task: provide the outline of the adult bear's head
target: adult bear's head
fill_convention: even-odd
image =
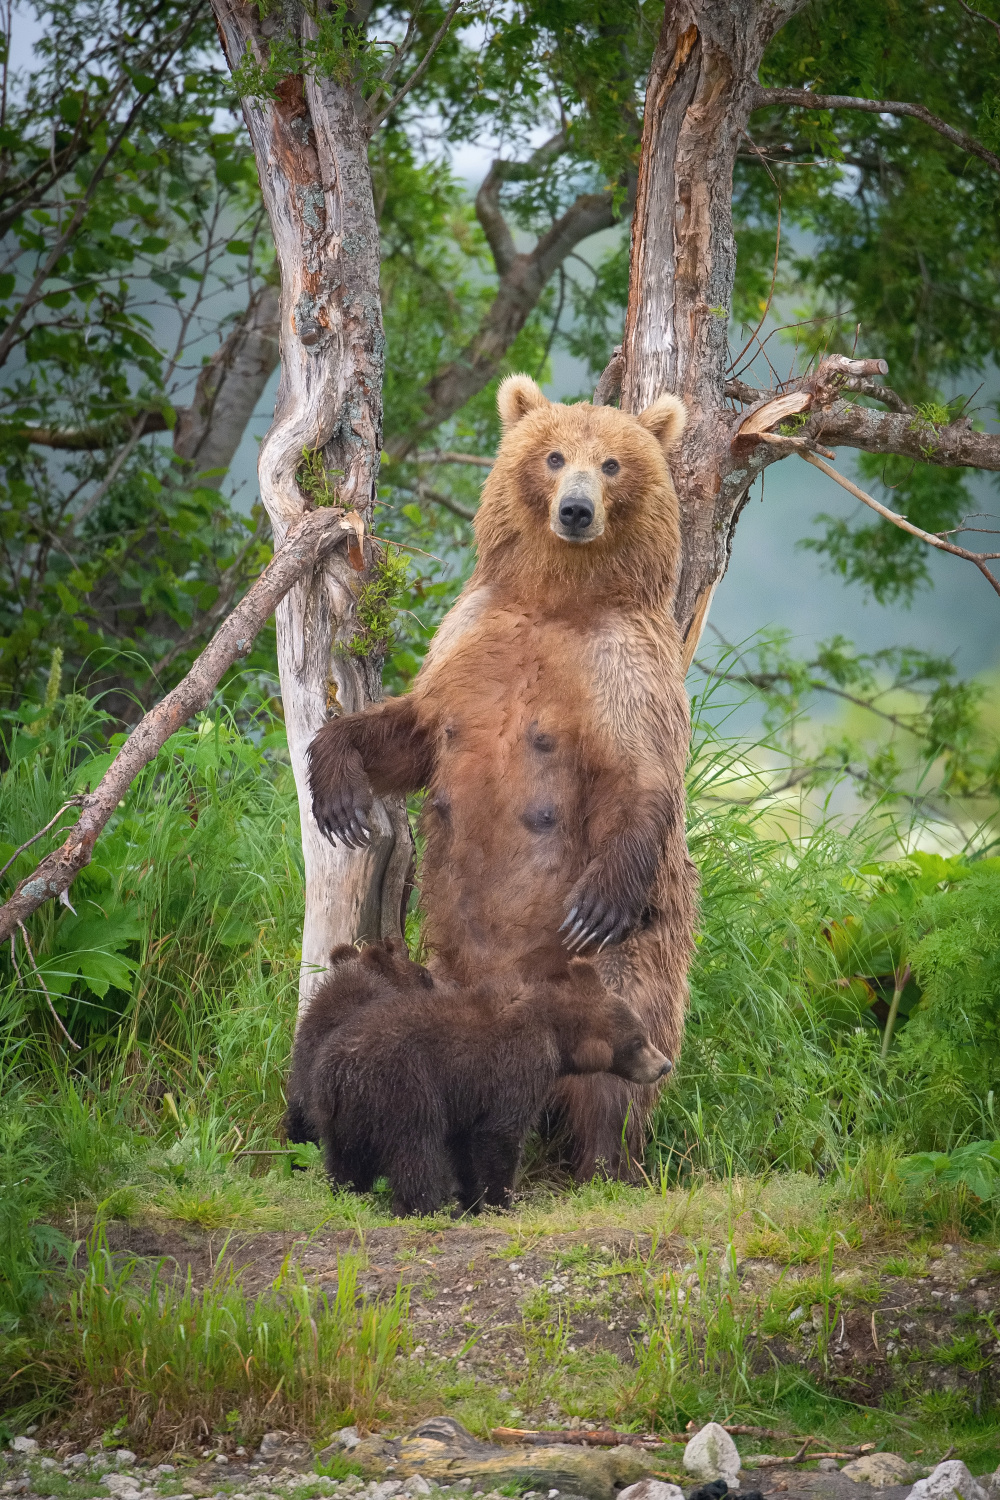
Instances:
[[[485,486],[476,524],[481,577],[537,580],[541,587],[559,580],[592,589],[603,583],[620,592],[660,595],[673,585],[679,552],[678,506],[666,460],[684,430],[685,409],[678,397],[665,395],[636,417],[610,407],[551,403],[528,376],[510,376],[500,386],[497,399],[504,432],[494,467]]]

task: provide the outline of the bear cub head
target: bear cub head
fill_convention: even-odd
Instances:
[[[542,573],[589,582],[606,570],[618,571],[622,564],[647,576],[660,570],[671,584],[680,549],[678,504],[666,460],[684,431],[686,415],[683,403],[673,395],[664,395],[636,417],[612,407],[578,403],[570,406],[549,402],[533,379],[517,374],[502,381],[497,397],[503,432],[494,467],[485,485],[476,523],[480,575],[496,576],[522,569],[529,554],[532,576]]]
[[[567,980],[542,985],[534,1006],[543,1011],[557,1038],[561,1053],[561,1071],[564,1075],[601,1072],[611,1073],[633,1083],[648,1085],[659,1081],[671,1070],[672,1062],[650,1042],[638,1017],[629,1006],[606,989],[595,968],[586,960],[572,960]]]

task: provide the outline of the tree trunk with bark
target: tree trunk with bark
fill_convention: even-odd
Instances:
[[[840,97],[820,100],[799,89],[763,89],[757,82],[758,68],[771,38],[804,6],[807,0],[749,0],[735,7],[712,0],[682,0],[667,7],[647,86],[639,183],[633,224],[629,300],[622,348],[603,375],[594,399],[608,401],[620,386],[622,408],[639,412],[665,390],[682,395],[690,413],[681,451],[672,468],[681,510],[683,556],[674,610],[690,666],[717,586],[728,566],[734,533],[752,483],[767,466],[798,451],[814,453],[820,441],[874,452],[900,454],[943,465],[1000,469],[1000,441],[996,434],[975,432],[965,416],[927,432],[925,419],[871,377],[888,373],[884,361],[829,357],[813,373],[787,385],[781,393],[755,390],[730,374],[728,332],[736,263],[732,216],[734,168],[740,143],[748,141],[751,111],[774,105],[871,109],[913,114],[960,146],[994,163],[992,154],[916,105]],[[791,413],[808,414],[794,438],[783,439],[772,430]],[[843,400],[846,392],[860,392],[893,408],[886,413]],[[921,533],[930,546],[941,542]]]
[[[770,40],[805,0],[719,5],[716,0],[683,0],[667,7],[647,87],[638,195],[633,223],[629,302],[623,344],[622,407],[638,413],[665,390],[683,396],[689,415],[681,453],[672,467],[682,515],[683,556],[675,612],[690,663],[716,585],[727,566],[733,530],[754,472],[721,482],[719,457],[727,447],[732,414],[725,401],[728,325],[737,260],[731,210],[736,154],[747,125],[760,61]]]
[[[363,103],[351,80],[292,75],[282,79],[274,99],[246,100],[244,109],[281,272],[280,344],[281,374],[273,423],[262,445],[258,465],[261,499],[271,519],[276,545],[312,502],[299,480],[305,462],[322,465],[334,503],[370,524],[381,448],[384,347],[379,284],[379,240],[367,154],[368,126]],[[306,1003],[334,945],[398,932],[402,898],[413,853],[403,804],[375,805],[371,846],[360,852],[332,846],[320,833],[312,817],[306,756],[309,743],[331,714],[356,712],[381,697],[381,660],[350,655],[345,649],[355,633],[358,580],[378,561],[377,548],[361,539],[349,555],[335,555],[294,586],[277,611],[277,645],[283,709],[300,810],[306,882],[300,1001]],[[249,54],[266,65],[271,37],[291,24],[305,45],[314,40],[316,27],[304,10],[265,16],[241,0],[213,0],[227,59],[233,68]]]

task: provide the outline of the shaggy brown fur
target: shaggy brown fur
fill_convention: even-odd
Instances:
[[[646,1041],[636,1017],[625,1004],[608,996],[592,966],[576,959],[561,980],[530,983],[508,974],[471,988],[435,979],[387,945],[374,945],[359,952],[349,948],[334,950],[331,972],[311,1002],[296,1035],[286,1120],[288,1138],[321,1140],[331,1180],[367,1191],[382,1174],[390,1179],[397,1214],[431,1213],[446,1203],[456,1185],[463,1210],[509,1206],[523,1141],[559,1076],[607,1069],[626,1079],[653,1080],[670,1067],[669,1061]]]
[[[365,843],[372,796],[428,787],[421,886],[434,972],[465,982],[514,966],[526,976],[565,972],[573,950],[596,957],[604,984],[634,1007],[655,1046],[674,1058],[681,1042],[696,882],[685,844],[683,776],[690,730],[672,603],[679,552],[678,508],[665,457],[683,429],[683,407],[668,395],[636,418],[609,407],[551,405],[528,377],[510,377],[498,395],[505,433],[476,518],[478,562],[469,584],[441,626],[409,694],[324,726],[310,748],[313,807],[320,829],[352,846]],[[571,1130],[575,1173],[582,1179],[599,1168],[629,1176],[658,1090],[600,1077],[563,1080],[554,1101]]]

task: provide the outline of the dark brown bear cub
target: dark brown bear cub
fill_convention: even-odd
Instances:
[[[330,1181],[368,1192],[380,1175],[389,1178],[397,1215],[433,1213],[456,1193],[463,1210],[509,1206],[523,1142],[558,1077],[607,1071],[635,1083],[652,1084],[670,1069],[670,1061],[648,1042],[633,1011],[605,990],[591,964],[574,960],[563,979],[531,983],[505,976],[469,988],[435,979],[386,944],[362,950],[336,949],[330,974],[317,992],[297,1031],[288,1091],[287,1129],[290,1139],[322,1142]]]

